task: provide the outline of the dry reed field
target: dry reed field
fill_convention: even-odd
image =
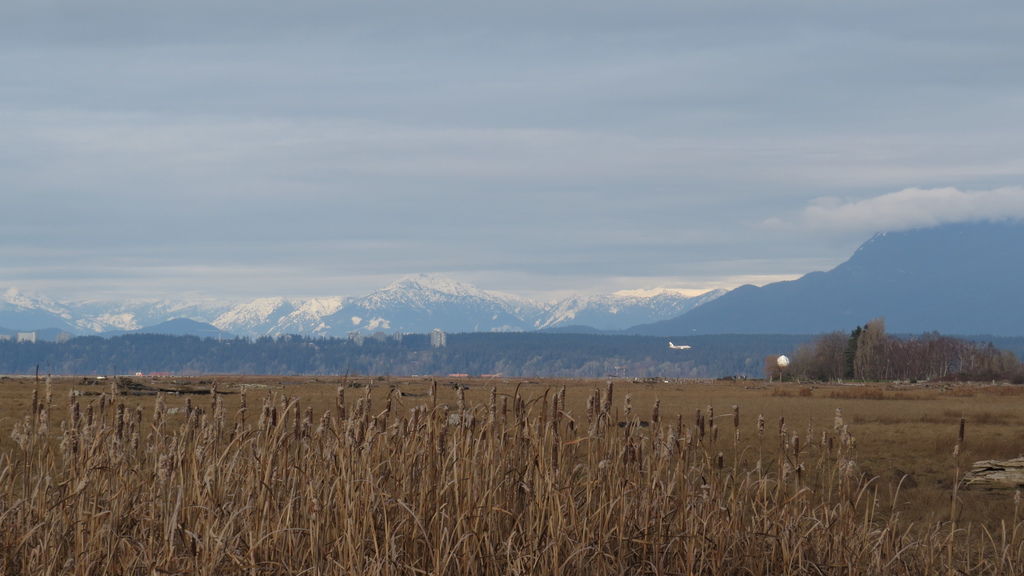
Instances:
[[[0,574],[916,574],[1024,574],[1024,539],[1019,492],[964,492],[957,482],[974,459],[1019,456],[1024,400],[1020,387],[970,386],[942,389],[885,386],[827,387],[711,382],[654,383],[547,381],[432,382],[428,379],[345,379],[209,377],[202,381],[83,382],[79,379],[3,379],[0,388]]]

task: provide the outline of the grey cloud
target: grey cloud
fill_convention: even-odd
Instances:
[[[354,2],[13,2],[0,3],[0,126],[0,195],[16,222],[0,230],[1,276],[37,283],[63,269],[68,291],[75,279],[95,289],[124,269],[111,289],[248,291],[264,269],[268,293],[296,278],[305,294],[349,293],[353,287],[410,272],[451,272],[497,290],[487,276],[551,292],[676,279],[681,286],[753,275],[795,274],[811,263],[836,262],[864,238],[858,225],[828,233],[799,215],[816,197],[842,197],[845,216],[862,223],[861,209],[890,210],[874,198],[912,187],[992,190],[1024,181],[1024,137],[1012,121],[1024,112],[1022,61],[1018,3],[998,3],[986,10],[950,2],[866,3],[750,2]],[[805,213],[825,221],[839,213]],[[762,226],[769,218],[789,225]]]
[[[911,228],[933,226],[946,223],[1012,219],[1024,221],[1024,187],[1010,187],[992,190],[964,191],[954,188],[926,189],[913,188],[860,200],[844,201],[838,198],[820,198],[802,211],[800,216],[802,225],[825,230],[855,231],[861,234],[886,231],[896,231]]]

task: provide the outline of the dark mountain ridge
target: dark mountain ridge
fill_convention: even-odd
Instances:
[[[874,318],[884,317],[890,332],[913,333],[936,331],[948,334],[986,334],[1002,336],[1024,335],[1024,223],[1017,221],[948,224],[930,228],[878,234],[862,245],[851,258],[828,272],[813,272],[795,280],[762,286],[742,286],[675,319],[634,327],[630,333],[667,336],[725,333],[765,334],[769,333],[810,334],[838,330],[847,331]]]
[[[155,325],[130,331],[121,331],[104,334],[106,336],[114,336],[128,334],[143,334],[177,336],[196,336],[202,338],[213,338],[217,339],[234,338],[232,334],[225,332],[210,324],[185,318],[175,318]]]

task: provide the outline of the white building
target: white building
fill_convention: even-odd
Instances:
[[[37,332],[18,332],[16,335],[16,341],[20,343],[20,342],[24,342],[35,343],[37,340]]]
[[[446,347],[446,333],[439,329],[434,329],[430,334],[430,341],[431,347],[436,348],[441,348]]]

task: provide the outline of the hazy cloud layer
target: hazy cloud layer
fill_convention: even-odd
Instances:
[[[1024,6],[995,2],[984,10],[956,2],[861,3],[739,2],[415,2],[228,1],[156,3],[111,0],[36,2],[0,2],[0,172],[0,283],[53,293],[150,296],[188,291],[220,296],[359,294],[408,273],[437,272],[495,289],[539,295],[670,286],[692,290],[795,275],[836,264],[880,227],[901,227],[1019,213],[1024,171],[1024,134],[1016,124],[1024,110],[1024,40],[1018,29]]]
[[[836,198],[823,198],[804,209],[801,215],[802,224],[820,229],[849,230],[862,233],[872,231],[891,231],[933,226],[947,223],[992,220],[1024,220],[1024,187],[1009,187],[992,190],[974,191],[962,191],[955,188],[925,189],[912,188],[867,199],[845,202]]]

